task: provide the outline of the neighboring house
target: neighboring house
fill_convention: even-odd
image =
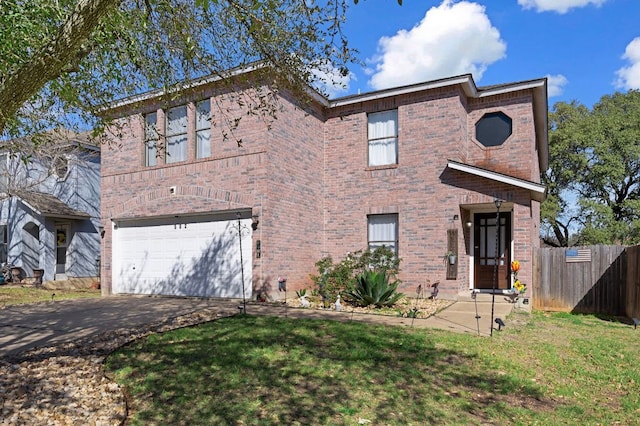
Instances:
[[[35,146],[27,139],[11,141],[13,151],[5,150],[0,157],[0,264],[8,263],[21,268],[26,276],[34,276],[34,270],[43,269],[43,280],[62,280],[74,277],[97,277],[100,251],[100,238],[98,230],[100,225],[100,148],[88,143],[85,135],[64,131],[57,131],[49,135],[50,142]]]
[[[243,141],[241,148],[210,122],[223,122],[219,112],[228,109],[241,116],[242,110],[226,98],[214,79],[191,82],[182,98],[163,103],[161,92],[152,92],[122,100],[106,112],[116,119],[111,149],[102,154],[102,215],[105,232],[102,250],[102,286],[104,294],[130,293],[253,298],[263,290],[278,298],[278,277],[286,277],[289,290],[312,287],[309,274],[316,273],[314,263],[327,254],[337,261],[355,250],[384,245],[394,248],[401,259],[402,291],[414,296],[418,285],[440,280],[440,296],[454,298],[473,289],[506,291],[513,286],[508,264],[514,259],[521,261],[520,280],[531,284],[533,249],[539,246],[539,210],[546,191],[540,183],[540,171],[547,168],[547,82],[543,79],[479,88],[469,74],[429,82],[331,100],[313,94],[313,102],[302,102],[284,91],[278,93],[281,110],[269,130],[258,116],[244,115],[233,136]],[[497,199],[501,200],[498,273],[495,279]],[[450,264],[447,253],[458,255]]]

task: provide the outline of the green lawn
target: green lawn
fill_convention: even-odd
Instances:
[[[443,424],[448,425],[521,424],[559,425],[638,424],[640,417],[640,332],[631,326],[590,316],[533,313],[512,315],[505,329],[488,338],[431,330],[269,317],[237,316],[194,327],[151,336],[113,353],[106,361],[106,374],[125,386],[129,398],[130,424],[237,425],[410,425]]]
[[[102,291],[93,289],[59,290],[49,290],[41,288],[29,287],[16,287],[0,286],[0,307],[8,305],[37,303],[58,300],[84,298],[100,297]]]

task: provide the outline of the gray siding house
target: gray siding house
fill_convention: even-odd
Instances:
[[[66,132],[55,132],[49,142],[42,144],[34,144],[28,140],[12,141],[14,152],[0,150],[0,264],[20,267],[23,277],[34,277],[36,271],[41,270],[44,281],[97,276],[97,272],[100,250],[100,147],[89,144],[85,136]]]

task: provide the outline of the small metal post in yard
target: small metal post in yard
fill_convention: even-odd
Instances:
[[[422,292],[422,284],[419,284],[416,291],[417,295],[413,310],[412,315],[411,327],[413,327],[414,322],[416,315],[417,317],[418,307],[419,302]],[[427,283],[428,285],[429,281],[427,278]]]
[[[481,317],[478,313],[477,300],[477,296],[476,292],[472,290],[471,296],[474,301],[475,307],[475,316],[477,324],[477,333],[479,337],[480,335],[480,327],[479,320]]]
[[[243,227],[241,223],[240,213],[238,211],[237,216],[237,227],[239,242],[240,257],[241,267],[242,292],[243,298],[243,313],[247,314],[246,309],[245,282],[244,273],[244,267],[242,247]],[[248,233],[248,227],[247,230]]]
[[[493,280],[492,299],[491,314],[490,331],[490,335],[492,338],[493,330],[494,316],[495,294],[497,285],[498,273],[498,262],[500,255],[499,256],[500,238],[500,208],[503,201],[497,198],[493,201],[497,209],[496,220],[496,225],[497,229],[496,234],[496,241],[495,254],[494,265]]]

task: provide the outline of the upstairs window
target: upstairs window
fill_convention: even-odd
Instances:
[[[397,158],[398,122],[397,110],[375,113],[368,114],[368,145],[369,149],[368,156],[368,160],[369,166],[376,166],[397,164]]]
[[[184,161],[187,159],[187,105],[170,108],[167,113],[166,140],[166,163],[174,163]]]
[[[197,158],[206,158],[211,156],[211,143],[210,139],[211,131],[211,121],[210,112],[211,108],[210,99],[196,103],[196,152]]]
[[[510,117],[501,112],[486,113],[476,124],[476,138],[480,143],[486,147],[493,147],[502,145],[512,134],[512,121]]]
[[[390,249],[397,255],[398,239],[398,214],[381,214],[379,215],[368,215],[368,245],[370,250],[374,250],[379,247],[384,246]]]
[[[159,139],[159,135],[157,127],[157,113],[153,112],[145,115],[145,166],[153,166],[157,165],[157,151]]]

